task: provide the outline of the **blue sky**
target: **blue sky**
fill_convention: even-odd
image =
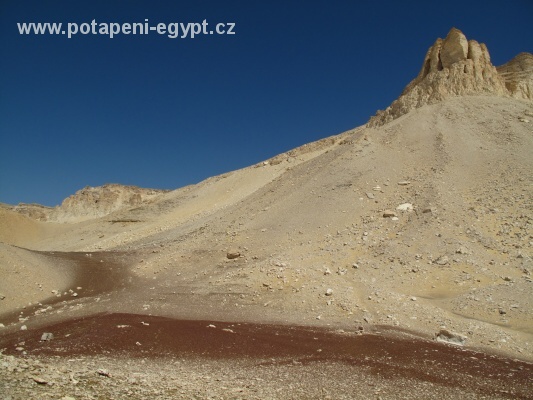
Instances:
[[[418,73],[428,47],[455,26],[468,37],[487,44],[494,64],[501,65],[522,51],[533,52],[533,0],[491,1],[312,1],[10,1],[1,1],[0,9],[0,203],[32,202],[53,206],[83,187],[114,183],[169,189],[196,183],[208,177],[251,165],[300,145],[362,125],[379,109],[386,108]],[[94,18],[97,23],[131,23],[149,20],[149,24],[181,22],[235,23],[234,35],[206,35],[176,40],[152,32],[148,35],[117,35],[113,39],[100,35],[19,35],[16,22],[91,22]]]

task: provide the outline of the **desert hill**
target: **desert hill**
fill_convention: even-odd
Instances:
[[[1,292],[5,298],[0,304],[7,322],[5,332],[16,332],[22,323],[30,328],[107,312],[196,320],[237,321],[331,327],[349,332],[394,329],[431,339],[443,328],[461,334],[470,348],[531,360],[533,335],[532,246],[531,228],[533,221],[533,103],[531,99],[531,54],[522,54],[498,69],[491,65],[487,47],[466,39],[460,31],[453,29],[445,40],[439,39],[429,51],[420,74],[389,109],[372,118],[369,124],[302,147],[257,164],[169,192],[115,186],[83,189],[42,219],[20,214],[16,208],[1,207]],[[43,268],[52,268],[57,261],[66,269],[72,263],[94,271],[93,279],[84,274],[83,281],[46,273],[29,286],[24,273],[38,270],[40,258]],[[117,287],[99,286],[111,275]],[[95,205],[105,192],[105,206]],[[22,316],[17,322],[10,319],[14,314]]]

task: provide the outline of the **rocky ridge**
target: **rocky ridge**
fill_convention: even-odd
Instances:
[[[102,217],[120,210],[139,206],[154,201],[158,196],[167,192],[166,190],[140,188],[135,186],[129,186],[117,184],[104,184],[106,185],[95,187],[88,186],[78,191],[64,200],[61,205],[53,208],[44,206],[37,204],[19,204],[11,209],[32,219],[41,221],[64,222],[75,222]]]
[[[497,68],[491,63],[489,52],[485,44],[479,43],[475,40],[467,40],[466,36],[458,29],[452,28],[445,39],[438,38],[434,44],[430,47],[425,57],[421,71],[415,79],[407,85],[400,97],[396,100],[384,111],[378,111],[376,115],[370,119],[368,126],[373,127],[381,126],[417,108],[438,102],[452,96],[484,94],[516,98],[526,100],[533,101],[533,54],[523,52],[507,63]]]

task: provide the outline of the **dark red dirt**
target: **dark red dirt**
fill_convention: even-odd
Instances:
[[[481,395],[495,395],[512,398],[533,398],[533,364],[478,352],[451,345],[447,345],[398,334],[370,334],[340,333],[324,329],[306,327],[242,323],[184,320],[133,314],[102,314],[60,323],[36,330],[14,332],[0,337],[0,348],[4,348],[6,354],[20,354],[14,347],[23,346],[28,355],[66,356],[105,355],[149,358],[170,357],[188,358],[192,357],[236,359],[243,358],[254,360],[259,365],[305,364],[327,362],[336,362],[364,368],[381,377],[389,379],[402,378],[421,380],[444,386],[471,388]],[[43,332],[54,333],[54,339],[47,342],[39,341]]]

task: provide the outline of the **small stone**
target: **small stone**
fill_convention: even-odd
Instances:
[[[330,269],[328,268],[326,268],[325,272],[324,270],[324,275],[330,275],[331,273]]]
[[[339,267],[337,271],[337,274],[342,276],[346,274],[348,273],[346,272],[348,272],[346,268],[343,268]]]
[[[28,329],[26,325],[22,325],[20,329],[22,331],[24,331]]]
[[[443,266],[448,264],[449,263],[449,259],[446,255],[440,257],[434,261],[435,264]]]
[[[333,290],[330,288],[329,287],[326,291],[325,295],[327,296],[331,296],[333,294]]]
[[[4,294],[0,294],[0,300],[4,300],[6,297]]]
[[[469,254],[469,251],[464,247],[463,246],[459,247],[456,251],[456,254],[460,254],[464,255]]]
[[[415,301],[418,299],[414,296],[413,296],[411,297],[410,298],[411,301]]]
[[[436,341],[441,342],[443,342],[451,344],[463,346],[466,343],[467,337],[463,335],[457,333],[451,332],[445,329],[441,329],[436,336]]]
[[[54,337],[54,335],[52,333],[46,332],[44,333],[43,333],[40,340],[43,341],[49,341],[53,339]]]
[[[226,257],[229,259],[235,259],[239,257],[241,255],[239,251],[235,249],[232,249],[228,251]]]
[[[108,370],[106,369],[101,368],[96,371],[96,372],[98,375],[106,377],[110,377],[110,374]]]
[[[404,204],[400,204],[396,209],[400,211],[404,211],[409,212],[413,211],[413,205],[410,203],[402,203]]]
[[[208,328],[216,328],[216,326],[212,324],[211,324],[206,327]]]
[[[398,215],[393,211],[389,210],[385,210],[383,213],[383,217],[386,218],[395,217]]]
[[[369,192],[367,192],[366,195],[369,199],[374,199],[375,197],[373,193]]]
[[[35,382],[41,385],[44,385],[48,383],[49,382],[41,377],[35,376],[32,377],[32,378],[34,382]]]
[[[412,182],[408,181],[404,180],[406,181],[402,181],[398,182],[398,185],[402,186],[406,186],[410,184]]]

